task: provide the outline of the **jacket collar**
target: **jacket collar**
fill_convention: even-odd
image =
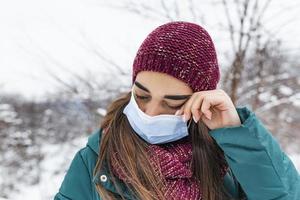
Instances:
[[[99,142],[101,138],[102,132],[102,128],[99,128],[91,134],[88,138],[87,146],[89,146],[97,155],[98,157],[99,155],[100,146],[99,148]]]
[[[103,167],[99,170],[93,178],[93,182],[96,184],[100,184],[105,188],[110,191],[117,194],[119,193],[114,185],[112,181],[112,179],[108,172],[108,168],[106,163],[104,163]],[[98,158],[99,154],[100,146],[100,142],[102,134],[102,128],[99,128],[88,137],[88,139],[87,146],[91,148],[93,152],[97,155]],[[134,200],[128,189],[124,183],[120,180],[118,180],[117,183],[122,192],[126,198],[126,199],[130,200]],[[100,178],[102,177],[105,177],[104,181]]]

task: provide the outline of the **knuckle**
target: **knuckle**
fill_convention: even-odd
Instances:
[[[205,112],[206,110],[206,109],[203,105],[201,108],[201,112]]]
[[[198,107],[194,106],[191,108],[192,113],[193,112],[196,112],[200,109]]]

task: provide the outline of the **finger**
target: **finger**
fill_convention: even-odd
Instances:
[[[176,115],[182,115],[184,109],[184,105],[182,106],[181,107],[181,108],[176,111],[175,114]]]
[[[207,118],[211,120],[212,114],[212,112],[210,110],[211,105],[212,107],[211,102],[211,98],[208,97],[210,96],[205,96],[203,99],[201,107],[201,111],[205,116]]]
[[[195,99],[200,94],[198,93],[194,93],[194,94],[188,101],[184,106],[183,111],[183,117],[185,120],[186,121],[190,119],[191,117],[191,113],[192,115],[191,111],[191,107]]]
[[[201,117],[202,113],[200,109],[202,102],[204,97],[200,95],[196,98],[195,98],[192,104],[191,108],[191,112],[193,116],[194,121],[197,123]]]
[[[193,100],[193,101],[190,108],[191,113],[196,119],[196,121],[200,121],[199,120],[203,114],[200,108],[201,108],[202,103],[204,98],[205,98],[205,96],[209,94],[208,91],[200,91],[202,92],[198,92],[197,94]]]
[[[211,107],[218,108],[218,110],[222,110],[227,109],[228,105],[232,102],[229,96],[222,90],[219,89],[215,91],[214,94],[212,94],[208,95],[209,99],[209,100]]]
[[[193,96],[191,96],[184,104],[180,109],[175,112],[175,115],[182,115],[182,117],[183,117],[186,105],[188,104],[188,102],[192,100]]]

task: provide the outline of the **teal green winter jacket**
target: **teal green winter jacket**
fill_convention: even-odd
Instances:
[[[242,193],[245,197],[239,199],[256,200],[300,200],[300,175],[289,158],[282,150],[279,144],[253,112],[246,107],[236,108],[242,123],[240,126],[230,126],[211,130],[209,133],[215,140],[225,153],[225,158],[229,165],[230,169],[224,179],[224,185],[231,194],[235,197]],[[95,187],[96,183],[102,184],[105,188],[117,194],[117,192],[104,166],[94,178],[93,171],[97,160],[102,129],[99,129],[90,135],[86,146],[78,151],[73,159],[71,164],[57,193],[54,198],[56,200],[103,200],[98,194]],[[130,194],[124,184],[120,181],[120,186],[127,199],[134,199]]]

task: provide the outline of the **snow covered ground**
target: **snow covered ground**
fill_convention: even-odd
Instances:
[[[12,195],[9,199],[10,200],[48,200],[52,199],[58,190],[64,177],[65,173],[77,151],[81,148],[85,146],[87,141],[87,137],[82,137],[69,142],[64,144],[57,145],[49,144],[45,144],[42,151],[46,153],[46,156],[41,165],[42,167],[41,180],[40,184],[33,186],[21,185],[19,186],[20,192]]]

